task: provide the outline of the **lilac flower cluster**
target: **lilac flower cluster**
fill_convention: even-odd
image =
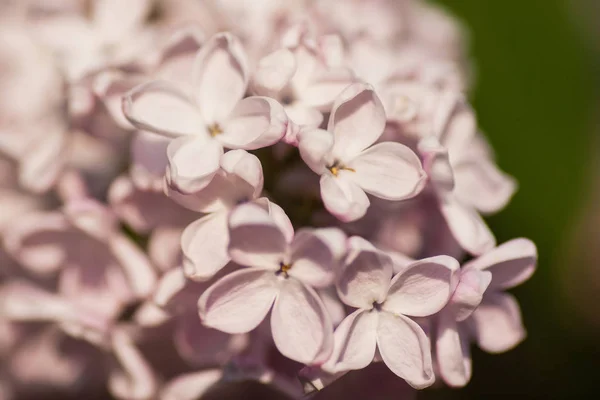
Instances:
[[[258,381],[294,399],[341,384],[349,370],[368,375],[372,363],[389,369],[388,381],[406,383],[405,396],[438,382],[454,387],[466,386],[471,376],[470,344],[492,353],[510,350],[525,338],[518,303],[507,291],[528,279],[536,269],[537,253],[534,243],[521,237],[499,245],[482,217],[505,208],[517,188],[515,181],[499,169],[465,95],[469,81],[462,28],[440,9],[419,0],[204,0],[0,0],[0,287],[0,399],[27,398],[53,390],[81,397],[107,388],[114,398],[132,400],[191,400],[232,381]]]

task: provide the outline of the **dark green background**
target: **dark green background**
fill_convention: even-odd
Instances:
[[[522,307],[529,338],[516,349],[501,355],[490,355],[474,351],[474,375],[470,384],[462,390],[434,389],[419,394],[421,399],[550,398],[598,398],[600,375],[600,332],[595,331],[577,316],[576,306],[566,301],[559,281],[569,266],[564,254],[591,187],[591,158],[600,154],[594,135],[595,110],[600,110],[596,95],[600,76],[598,62],[591,39],[593,29],[585,29],[584,22],[600,24],[600,14],[595,0],[589,2],[587,12],[576,14],[573,0],[438,0],[461,19],[471,31],[471,52],[476,66],[477,78],[471,98],[478,113],[479,121],[496,151],[500,166],[519,180],[519,191],[507,209],[489,220],[500,243],[521,235],[536,241],[540,253],[538,272],[530,281],[515,291]]]

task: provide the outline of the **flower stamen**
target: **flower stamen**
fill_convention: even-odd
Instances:
[[[351,168],[344,166],[340,161],[336,161],[331,165],[326,167],[336,178],[341,170],[345,170],[353,172],[357,172],[352,168]]]
[[[213,123],[215,124],[211,124],[208,128],[209,133],[211,137],[214,137],[223,133],[223,131],[219,124],[217,123]]]
[[[276,275],[282,275],[286,278],[288,277],[288,273],[291,268],[292,268],[292,264],[289,264],[282,261],[282,262],[279,263],[279,269],[276,273]]]

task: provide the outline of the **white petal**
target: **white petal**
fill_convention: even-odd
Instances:
[[[303,229],[298,231],[291,245],[291,258],[293,266],[289,271],[289,275],[313,287],[323,288],[329,286],[332,282],[334,272],[342,255],[344,255],[346,247],[346,238],[344,234],[340,229],[334,228],[325,228],[313,230]]]
[[[435,379],[433,371],[430,344],[429,340],[422,328],[415,322],[406,317],[385,312],[380,312],[377,330],[377,344],[382,358],[385,363],[395,374],[404,379],[410,385],[417,389],[421,389],[432,385]]]
[[[366,367],[372,362],[375,355],[376,345],[376,334],[378,323],[379,313],[374,311],[357,310],[346,317],[337,328],[334,334],[334,350],[329,360],[322,367],[327,371],[333,373],[344,371],[361,369]]]
[[[194,68],[195,96],[196,102],[204,118],[210,123],[224,120],[231,112],[235,106],[244,96],[247,84],[248,76],[246,55],[239,40],[229,33],[218,33],[206,42],[197,55]]]
[[[149,131],[169,137],[177,137],[183,135],[192,135],[205,134],[205,123],[196,107],[190,100],[188,96],[169,83],[162,81],[154,81],[137,86],[123,97],[123,112],[126,117],[137,129]]]
[[[220,279],[204,292],[198,303],[200,316],[206,326],[232,334],[249,332],[258,326],[268,313],[279,291],[276,277],[273,273],[253,268],[249,268],[236,271]]]
[[[287,129],[288,119],[283,106],[273,99],[266,97],[252,96],[239,101],[222,127],[223,132],[215,137],[226,147],[231,148],[240,148],[251,150],[269,146],[279,141],[284,135]]]
[[[454,237],[463,249],[474,255],[480,255],[492,249],[495,245],[496,241],[494,236],[479,214],[472,208],[464,205],[450,194],[440,198],[440,203],[441,211]]]
[[[435,349],[438,368],[442,379],[449,385],[453,387],[463,387],[468,383],[471,377],[471,361],[468,346],[468,342],[462,337],[458,326],[452,313],[446,313],[442,312],[439,317],[437,327]]]
[[[228,173],[237,175],[253,187],[253,191],[251,195],[254,198],[259,197],[263,189],[264,180],[262,166],[260,160],[254,155],[242,150],[231,150],[224,154],[221,160],[221,168]]]
[[[344,265],[340,271],[336,283],[338,294],[344,303],[353,307],[368,309],[372,308],[375,302],[379,303],[383,302],[386,296],[390,281],[392,277],[392,260],[384,253],[378,250],[365,240],[359,237],[353,237],[349,239],[349,245],[350,249]]]
[[[484,300],[474,312],[468,321],[473,323],[477,342],[480,348],[490,353],[501,353],[512,349],[525,339],[526,332],[522,322],[520,309],[518,303],[515,298],[511,295],[503,293],[490,293],[485,295]]]
[[[333,135],[328,131],[317,129],[308,129],[300,132],[298,136],[298,148],[303,161],[316,173],[320,175],[326,172],[326,168],[332,160],[330,160],[330,152],[333,147],[334,139]]]
[[[238,206],[231,213],[229,219],[230,238],[229,247],[229,256],[236,262],[241,265],[273,270],[278,270],[281,262],[288,262],[284,258],[287,247],[286,236],[266,210],[257,205],[250,203]]]
[[[385,113],[381,102],[370,85],[355,83],[346,88],[338,97],[333,106],[327,129],[334,134],[335,142],[332,153],[341,161],[346,161],[353,158],[376,141],[382,135],[386,121]]]
[[[436,313],[442,309],[448,302],[456,283],[457,278],[455,274],[459,268],[459,262],[448,256],[438,256],[415,262],[404,269],[394,277],[390,286],[386,300],[382,308],[396,314],[401,314],[419,317],[425,317]]]
[[[326,209],[343,222],[350,222],[361,218],[365,215],[370,204],[368,197],[362,189],[346,175],[354,173],[352,172],[343,170],[339,172],[337,177],[327,173],[323,174],[320,179],[321,196]]]
[[[347,174],[350,178],[369,194],[388,200],[402,200],[416,196],[423,188],[426,182],[426,176],[419,159],[415,153],[407,147],[399,143],[385,142],[373,146],[359,154],[356,158],[349,162],[347,166],[355,170],[355,174]]]
[[[227,209],[204,216],[187,226],[182,235],[181,240],[181,246],[184,256],[183,266],[186,276],[194,280],[208,280],[224,267],[230,260],[227,250],[229,242],[229,233],[227,223],[228,213]]]
[[[210,182],[219,168],[220,160],[223,153],[223,148],[219,142],[195,136],[193,137],[183,137],[172,141],[169,145],[167,149],[169,164],[166,173],[166,182],[173,189],[185,194],[196,192],[207,186]]]
[[[313,290],[294,279],[287,279],[281,283],[280,291],[274,304],[271,316],[271,327],[275,344],[281,353],[286,357],[305,364],[312,364],[318,362],[322,362],[328,358],[331,352],[333,344],[333,327],[329,316],[321,300]]]
[[[294,54],[289,50],[285,48],[275,51],[262,58],[257,65],[254,77],[254,88],[259,94],[268,95],[273,95],[281,91],[289,82],[296,71],[296,60]]]
[[[516,286],[522,283],[531,277],[535,270],[537,261],[537,249],[534,243],[528,239],[518,238],[505,243],[466,264],[465,267],[489,271],[492,273],[492,281],[489,287],[497,289],[508,289]]]

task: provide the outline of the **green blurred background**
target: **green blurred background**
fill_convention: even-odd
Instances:
[[[499,165],[519,180],[520,188],[512,203],[505,211],[489,219],[500,243],[518,236],[529,237],[537,243],[540,255],[538,272],[530,281],[515,291],[521,305],[529,338],[517,348],[503,355],[490,355],[474,351],[474,375],[470,384],[463,390],[435,389],[420,393],[420,399],[553,398],[599,398],[600,358],[600,240],[597,227],[588,228],[586,241],[597,246],[577,246],[579,231],[590,217],[594,180],[600,183],[597,160],[600,153],[598,137],[599,85],[600,0],[437,0],[462,20],[470,31],[471,51],[475,65],[476,81],[471,98],[478,113],[480,123],[496,151]],[[590,270],[597,270],[597,282],[590,281]],[[596,212],[600,209],[600,196],[595,198]]]

